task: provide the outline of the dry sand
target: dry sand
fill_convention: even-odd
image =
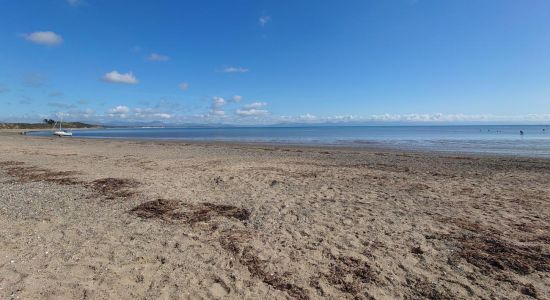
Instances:
[[[239,299],[338,299],[425,299],[517,299],[550,299],[550,160],[466,156],[367,150],[307,148],[276,146],[39,138],[4,134],[0,141],[0,299],[179,299],[216,298]]]

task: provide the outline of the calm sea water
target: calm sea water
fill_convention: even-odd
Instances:
[[[139,128],[125,129],[77,130],[73,131],[74,137],[97,138],[161,140],[214,141],[260,142],[264,143],[320,145],[363,147],[375,147],[462,153],[480,153],[510,155],[534,157],[550,157],[550,126],[537,126],[533,125],[525,126],[473,126],[361,126],[351,127],[347,126],[321,127],[258,127],[204,128]],[[38,132],[33,135],[51,135],[51,132]],[[525,132],[521,136],[520,131]]]

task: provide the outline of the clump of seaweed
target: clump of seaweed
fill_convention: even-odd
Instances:
[[[0,167],[8,167],[13,166],[22,165],[25,163],[18,161],[4,161],[0,162]]]
[[[246,209],[228,205],[219,205],[210,203],[186,204],[173,200],[157,199],[157,200],[146,202],[139,205],[130,211],[143,218],[158,218],[166,220],[173,220],[182,222],[193,225],[200,222],[207,222],[216,217],[223,217],[236,219],[240,221],[247,221],[250,217],[250,212]]]
[[[550,253],[545,252],[543,248],[539,245],[523,245],[518,242],[505,239],[502,233],[493,228],[459,219],[446,218],[445,222],[453,224],[463,230],[440,236],[441,238],[459,249],[456,254],[458,255],[469,263],[476,266],[484,273],[489,275],[496,272],[503,271],[510,271],[522,275],[529,274],[535,271],[547,272],[550,271]]]
[[[424,279],[414,278],[407,278],[407,284],[410,288],[410,293],[406,299],[426,299],[443,300],[447,300],[454,299],[450,292],[443,287],[433,282],[429,282]]]
[[[223,248],[236,256],[241,264],[246,267],[252,276],[257,278],[266,284],[277,290],[285,292],[291,297],[295,299],[306,300],[310,298],[306,290],[294,284],[289,281],[291,274],[287,272],[281,273],[268,271],[268,262],[259,258],[256,251],[253,247],[246,245],[246,241],[250,239],[250,235],[245,232],[235,232],[220,239],[220,243]]]
[[[329,273],[324,275],[324,276],[329,283],[337,289],[343,292],[359,297],[365,291],[366,285],[370,283],[374,279],[375,275],[368,263],[356,258],[346,256],[342,256],[333,259]]]
[[[23,166],[25,163],[13,161],[5,161],[0,163],[0,166],[5,169],[7,174],[18,179],[16,180],[23,183],[28,182],[49,182],[64,185],[74,185],[81,184],[84,183],[73,176],[79,174],[79,172],[71,171],[56,171],[30,166]]]
[[[142,218],[148,219],[153,218],[162,218],[160,219],[168,218],[171,212],[178,208],[178,202],[173,200],[157,199],[157,200],[145,202],[132,209],[131,212]]]
[[[130,197],[136,193],[131,189],[138,186],[140,183],[132,179],[118,178],[103,178],[95,180],[90,184],[92,188],[109,199],[113,199],[119,197]]]

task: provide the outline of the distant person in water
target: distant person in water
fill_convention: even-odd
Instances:
[[[522,135],[523,137],[524,133],[523,130],[520,130],[520,135]]]

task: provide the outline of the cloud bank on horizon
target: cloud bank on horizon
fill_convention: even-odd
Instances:
[[[102,123],[115,122],[161,121],[168,123],[214,123],[235,124],[324,123],[545,123],[550,122],[550,41],[544,37],[550,36],[550,2],[539,1],[526,6],[513,1],[489,0],[483,3],[438,3],[408,0],[387,2],[351,0],[346,5],[308,0],[287,6],[277,1],[268,1],[262,4],[200,3],[185,5],[176,1],[156,3],[136,2],[133,10],[128,10],[123,3],[90,0],[36,1],[31,9],[17,1],[6,2],[0,13],[0,33],[5,41],[0,52],[0,121],[37,121],[62,114],[68,119]],[[501,12],[494,12],[493,5],[499,5]],[[227,11],[222,17],[215,11]],[[206,10],[212,6],[218,10]]]

